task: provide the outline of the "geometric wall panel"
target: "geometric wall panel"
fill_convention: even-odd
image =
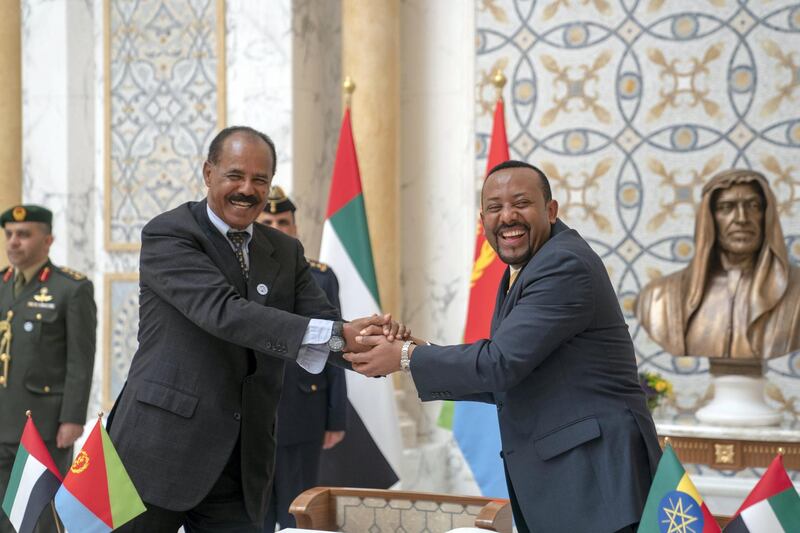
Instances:
[[[225,122],[224,0],[105,0],[105,158],[105,242],[107,250],[138,250],[141,228],[154,216],[189,200],[198,200],[206,195],[201,173],[205,149],[215,133]]]
[[[105,275],[104,288],[104,347],[102,404],[105,409],[110,409],[125,383],[132,358],[138,346],[137,334],[138,328],[139,296],[139,276],[135,273],[114,273]]]
[[[731,0],[699,0],[695,2],[670,2],[663,0],[492,0],[476,3],[476,176],[484,173],[494,97],[490,77],[500,67],[508,79],[504,92],[508,138],[512,158],[527,160],[548,173],[563,221],[580,232],[603,258],[629,324],[641,366],[667,375],[672,380],[695,379],[698,402],[703,397],[708,365],[701,357],[683,361],[663,352],[639,326],[633,314],[636,295],[652,279],[684,267],[692,257],[694,217],[703,184],[717,171],[735,167],[753,168],[765,174],[777,196],[783,229],[792,262],[800,261],[800,2],[739,2]],[[768,379],[779,388],[772,392],[789,416],[796,419],[800,404],[800,353],[769,361]]]

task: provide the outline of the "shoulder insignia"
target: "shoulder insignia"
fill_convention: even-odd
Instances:
[[[307,259],[308,263],[309,263],[310,267],[321,272],[324,272],[328,270],[328,265],[324,263],[311,259]]]
[[[67,267],[61,266],[56,268],[56,270],[77,281],[85,280],[87,277],[82,273]]]

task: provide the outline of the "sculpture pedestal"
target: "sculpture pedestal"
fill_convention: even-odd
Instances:
[[[768,405],[765,400],[764,391],[766,380],[762,377],[754,377],[728,375],[724,376],[713,376],[714,397],[710,403],[697,411],[696,418],[704,423],[728,426],[743,426],[750,427],[779,425],[782,419],[781,413]]]

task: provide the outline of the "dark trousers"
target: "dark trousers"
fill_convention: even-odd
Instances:
[[[503,461],[504,465],[506,482],[513,514],[514,524],[517,529],[517,533],[531,533],[522,513],[512,484],[511,483],[510,478],[505,461]],[[634,523],[622,528],[614,533],[635,533],[638,527],[638,523]]]
[[[4,499],[16,454],[20,443],[0,443],[0,503]],[[63,449],[57,448],[54,442],[45,442],[46,446],[60,472],[65,475],[72,462],[73,456],[73,448]],[[53,506],[48,505],[43,510],[35,529],[35,533],[56,533],[55,514]],[[16,533],[4,511],[0,509],[0,533]]]
[[[293,500],[302,492],[317,485],[322,441],[312,441],[286,446],[277,446],[275,472],[271,496],[263,528],[264,533],[274,533],[276,523],[280,525],[280,529],[296,527],[294,516],[288,511]]]
[[[231,455],[219,478],[207,496],[194,508],[184,511],[173,511],[145,502],[147,511],[114,531],[125,533],[175,533],[182,525],[187,533],[214,533],[218,532],[235,533],[261,533],[261,525],[252,523],[244,504],[241,473],[240,445],[238,441]]]

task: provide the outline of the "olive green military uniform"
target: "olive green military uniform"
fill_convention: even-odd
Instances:
[[[6,320],[11,312],[10,358],[7,375],[0,362],[0,500],[4,494],[26,418],[25,411],[30,409],[34,421],[59,469],[65,473],[72,459],[72,449],[56,449],[56,434],[61,423],[85,424],[93,371],[96,340],[96,307],[93,296],[93,284],[82,274],[52,265],[49,260],[14,298],[14,273],[8,268],[0,272],[0,319]],[[0,533],[13,530],[4,513],[0,510]],[[40,527],[46,520],[43,512]]]

